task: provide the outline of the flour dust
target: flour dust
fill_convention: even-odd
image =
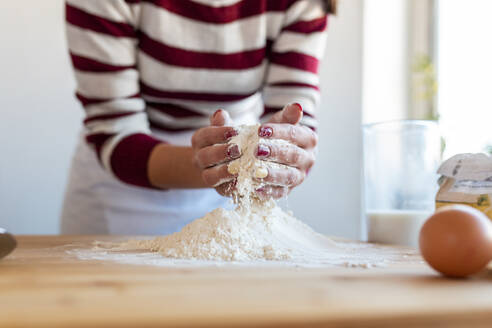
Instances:
[[[387,251],[374,252],[374,246],[356,243],[338,242],[316,232],[289,213],[284,212],[273,199],[263,200],[259,199],[255,190],[263,186],[262,178],[270,168],[286,169],[283,165],[259,160],[255,157],[256,146],[260,143],[270,144],[274,143],[279,147],[288,147],[288,142],[280,140],[271,140],[263,139],[258,136],[258,125],[237,127],[239,133],[228,142],[239,146],[242,156],[228,165],[228,171],[237,175],[237,184],[233,197],[236,207],[232,210],[218,208],[187,225],[179,232],[170,235],[147,240],[131,240],[117,244],[98,243],[92,254],[81,252],[77,253],[78,257],[105,259],[118,257],[118,261],[128,263],[142,263],[155,265],[186,264],[211,261],[248,263],[273,262],[288,264],[315,265],[337,265],[362,267],[381,266],[390,261],[402,260],[402,253]],[[409,256],[413,254],[410,250]]]

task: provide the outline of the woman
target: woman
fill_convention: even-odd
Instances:
[[[279,198],[301,183],[313,163],[317,137],[313,131],[316,123],[313,114],[319,100],[317,69],[324,47],[328,13],[334,9],[332,1],[312,0],[102,0],[67,0],[66,13],[68,44],[77,82],[77,97],[85,108],[84,135],[74,156],[62,214],[62,232],[81,234],[168,234],[179,230],[186,224],[218,206],[229,206],[227,197],[234,187],[234,176],[227,172],[227,162],[242,155],[237,146],[227,144],[227,140],[237,133],[232,125],[256,123],[260,118],[264,123],[257,132],[264,138],[277,138],[292,141],[292,146],[286,149],[258,146],[257,158],[288,165],[290,169],[279,171],[270,169],[265,180],[266,186],[257,191],[259,196]]]

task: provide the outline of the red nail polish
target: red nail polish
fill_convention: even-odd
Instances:
[[[267,138],[272,136],[273,134],[273,129],[270,127],[261,126],[259,130],[259,136],[262,137]]]
[[[222,109],[220,109],[219,109],[215,111],[213,115],[214,119],[215,117],[221,110]]]
[[[298,103],[294,103],[295,107],[296,105],[298,109],[300,112],[303,112],[303,110],[302,106]]]
[[[269,156],[270,154],[270,148],[268,146],[261,144],[259,144],[257,148],[257,152],[256,153],[257,157],[261,157],[264,158]]]
[[[227,140],[233,137],[238,135],[238,132],[237,131],[232,129],[233,130],[229,130],[225,132],[224,136],[226,140]]]
[[[240,152],[238,146],[239,145],[234,144],[230,146],[229,146],[227,150],[226,154],[228,158],[236,158],[240,156]]]

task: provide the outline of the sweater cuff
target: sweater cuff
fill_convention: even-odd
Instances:
[[[110,159],[111,170],[117,178],[126,183],[137,186],[148,188],[159,189],[150,183],[148,175],[148,164],[149,158],[154,148],[159,144],[164,142],[149,135],[141,133],[138,133],[127,136],[120,141],[113,150]]]

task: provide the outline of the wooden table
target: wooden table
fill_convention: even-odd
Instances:
[[[488,271],[477,277],[465,280],[453,280],[440,277],[423,264],[412,264],[393,267],[368,269],[340,268],[245,268],[227,266],[200,268],[181,268],[126,265],[112,262],[80,260],[64,251],[62,245],[76,242],[89,248],[92,241],[111,238],[90,236],[20,236],[18,249],[8,257],[0,261],[0,327],[161,327],[165,326],[188,327],[435,327],[492,327],[492,273]]]

